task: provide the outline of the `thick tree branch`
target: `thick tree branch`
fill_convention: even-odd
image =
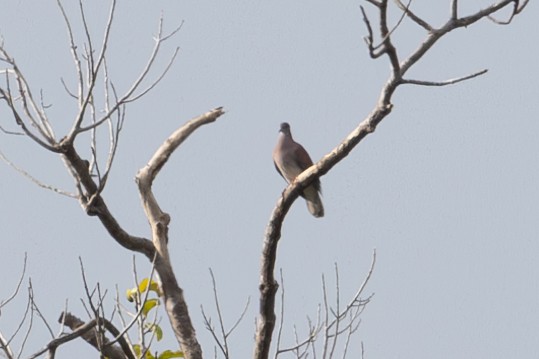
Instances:
[[[4,337],[0,331],[0,348],[6,357],[6,358],[11,359],[15,359],[16,357],[11,348],[9,344],[7,339],[5,338]]]
[[[165,306],[175,333],[187,358],[202,358],[202,353],[192,326],[182,291],[178,284],[170,262],[167,245],[169,216],[161,211],[151,191],[151,185],[155,177],[170,155],[186,137],[200,125],[214,121],[224,113],[220,107],[193,120],[172,135],[137,177],[143,203],[152,228],[152,241],[145,238],[132,236],[123,229],[110,212],[105,201],[101,195],[107,180],[117,146],[118,140],[125,114],[125,104],[138,100],[154,88],[169,70],[178,53],[177,47],[168,63],[156,79],[144,85],[153,69],[163,44],[180,30],[181,25],[168,34],[163,32],[163,17],[160,18],[154,46],[145,65],[124,94],[119,97],[108,75],[106,56],[117,0],[112,0],[99,52],[95,53],[82,0],[78,0],[82,25],[82,33],[85,38],[81,55],[75,42],[75,32],[60,0],[56,0],[66,25],[77,77],[78,90],[76,94],[67,91],[77,99],[78,109],[70,131],[59,143],[55,141],[47,119],[35,105],[27,84],[12,58],[0,47],[0,59],[9,64],[11,68],[4,70],[7,84],[6,89],[0,87],[0,100],[4,100],[12,111],[15,121],[26,135],[48,150],[59,153],[70,174],[74,179],[80,203],[89,216],[97,216],[110,235],[123,247],[144,254],[150,260],[155,260],[155,268],[161,280]],[[96,130],[106,122],[109,126],[109,153],[104,173],[97,162],[97,147]],[[92,163],[82,158],[74,144],[77,135],[86,131],[92,131],[90,138],[90,147],[92,154]],[[95,95],[97,81],[101,76],[104,81],[104,114],[99,118],[95,117],[98,112]],[[9,86],[10,75],[16,79],[22,104],[17,107]],[[37,134],[31,132],[25,120],[38,129]],[[114,96],[114,102],[109,98],[111,91]],[[116,123],[112,121],[113,116],[117,117]]]
[[[98,192],[98,187],[91,175],[88,168],[88,161],[81,159],[74,147],[68,143],[61,143],[60,146],[64,160],[75,177],[75,181],[82,186],[84,190],[79,199],[84,208],[89,215],[98,217],[109,234],[122,246],[130,250],[142,253],[152,261],[155,253],[155,248],[150,240],[144,238],[133,236],[128,233],[123,229],[109,210],[103,198]]]
[[[160,170],[180,144],[200,126],[213,122],[225,112],[219,107],[189,121],[175,132],[159,147],[146,166],[139,171],[136,177],[142,203],[152,231],[152,239],[157,252],[155,267],[161,281],[161,286],[165,305],[172,327],[186,358],[191,359],[202,359],[202,350],[196,338],[196,333],[191,321],[186,302],[173,270],[168,253],[168,227],[170,220],[170,216],[162,211],[152,191],[152,184]]]
[[[259,290],[260,294],[260,305],[256,336],[254,358],[268,358],[275,321],[275,296],[278,286],[274,276],[274,271],[277,253],[278,242],[280,238],[283,221],[292,204],[299,195],[302,189],[309,185],[314,179],[326,173],[334,166],[347,156],[362,139],[374,131],[378,123],[391,112],[392,105],[388,104],[376,106],[374,111],[353,131],[349,134],[347,138],[332,151],[297,177],[295,181],[287,187],[277,202],[266,228],[262,252]],[[383,93],[393,91],[394,82],[388,82],[384,88]]]
[[[81,337],[87,342],[107,357],[111,359],[136,359],[128,343],[123,339],[119,340],[120,346],[107,345],[108,339],[104,337],[104,333],[95,328],[101,325],[113,335],[117,335],[119,332],[111,322],[103,318],[94,319],[86,323],[72,314],[64,312],[57,321],[72,329],[72,333],[56,338],[48,343],[46,347],[33,355],[28,359],[33,359],[38,357],[47,351],[53,356],[59,346],[77,338]]]

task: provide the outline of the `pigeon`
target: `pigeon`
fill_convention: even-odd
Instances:
[[[280,125],[278,140],[273,152],[273,160],[277,170],[288,183],[292,183],[298,175],[308,168],[313,165],[311,158],[303,146],[293,140],[289,124],[285,122]],[[310,185],[303,189],[301,196],[305,198],[309,212],[315,217],[319,218],[324,216],[324,208],[320,197],[321,189],[320,179],[316,179]]]

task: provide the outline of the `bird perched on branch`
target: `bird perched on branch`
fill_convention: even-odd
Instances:
[[[277,144],[273,152],[273,158],[276,169],[288,183],[292,183],[298,175],[308,168],[313,165],[311,158],[303,146],[293,140],[289,124],[285,122],[280,125],[280,129]],[[303,189],[301,196],[305,198],[309,212],[315,217],[324,217],[324,208],[320,197],[321,189],[320,181],[317,177],[310,185]]]

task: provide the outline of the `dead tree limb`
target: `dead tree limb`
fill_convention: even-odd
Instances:
[[[171,264],[168,251],[168,227],[170,220],[169,214],[162,211],[152,191],[152,185],[158,173],[181,143],[198,128],[203,125],[213,122],[225,112],[219,107],[189,121],[169,136],[157,150],[146,166],[139,170],[136,178],[143,207],[152,230],[152,239],[156,252],[155,267],[161,281],[164,303],[174,332],[186,357],[187,358],[202,359],[202,351],[196,337],[196,333],[191,321],[182,289],[179,285]]]
[[[432,86],[433,82],[418,80],[404,80],[404,76],[425,54],[439,40],[453,30],[471,25],[484,18],[490,18],[499,11],[513,4],[513,9],[509,21],[523,10],[528,1],[520,4],[518,0],[505,0],[499,1],[471,15],[459,17],[457,0],[451,0],[449,18],[445,24],[438,28],[434,28],[398,0],[396,5],[414,22],[426,30],[427,34],[422,43],[404,60],[400,61],[391,37],[387,17],[388,0],[365,0],[375,7],[378,14],[380,45],[375,46],[373,30],[366,12],[362,7],[363,19],[367,28],[366,41],[371,58],[379,58],[385,55],[388,59],[392,70],[388,79],[382,88],[378,101],[373,109],[343,141],[316,163],[301,174],[284,191],[277,201],[266,228],[261,259],[259,290],[260,294],[260,305],[257,326],[254,353],[254,359],[267,359],[270,352],[271,342],[276,319],[275,310],[275,297],[278,287],[274,274],[278,243],[281,236],[282,225],[288,211],[303,189],[316,179],[324,175],[347,156],[366,136],[375,131],[377,126],[393,109],[392,97],[396,89],[403,84],[428,85]],[[440,82],[440,84],[450,84],[473,78],[487,71],[482,71],[457,80]]]
[[[170,69],[180,50],[176,47],[169,60],[152,81],[151,77],[156,67],[156,60],[162,51],[163,44],[180,30],[182,24],[169,33],[164,32],[163,17],[159,19],[154,45],[145,65],[125,91],[119,91],[113,83],[107,70],[107,57],[110,50],[109,42],[113,21],[116,15],[116,0],[111,0],[101,42],[95,43],[90,30],[82,0],[78,0],[80,21],[76,25],[65,10],[61,1],[56,1],[64,20],[76,74],[76,91],[69,90],[67,83],[61,79],[69,96],[76,101],[77,107],[70,129],[61,139],[54,134],[52,122],[46,115],[43,104],[35,100],[29,85],[14,59],[0,42],[0,61],[8,65],[6,69],[1,69],[0,100],[4,102],[21,132],[46,150],[59,154],[69,173],[73,178],[79,202],[88,215],[97,217],[113,239],[126,249],[143,254],[151,261],[155,261],[155,269],[160,279],[165,307],[175,334],[186,358],[201,359],[202,355],[180,286],[171,265],[167,245],[169,216],[160,209],[151,189],[152,182],[173,151],[199,126],[214,121],[224,113],[220,107],[190,121],[169,137],[146,166],[136,176],[143,205],[152,230],[152,239],[131,235],[115,218],[102,195],[116,153],[118,140],[124,122],[126,106],[142,98],[157,86]],[[109,137],[108,155],[105,164],[98,163],[97,131],[104,131]],[[89,160],[81,156],[77,137],[89,131],[91,156]],[[96,90],[99,81],[103,81],[103,98],[97,99]],[[77,44],[76,33],[81,33],[83,45]],[[75,25],[79,26],[81,31],[76,31]],[[3,133],[17,133],[12,131]]]

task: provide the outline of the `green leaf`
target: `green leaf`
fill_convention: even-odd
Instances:
[[[161,295],[160,287],[158,283],[154,281],[152,281],[150,285],[150,290],[155,292],[158,296],[162,296]]]
[[[137,287],[129,289],[126,290],[126,295],[127,299],[129,302],[133,302],[139,293],[143,293],[148,290],[155,292],[160,298],[161,294],[161,293],[159,285],[156,281],[151,281],[147,278],[144,278],[139,284],[137,289]]]
[[[154,291],[159,296],[161,296],[160,288],[158,283],[152,280],[151,281],[147,278],[145,278],[140,282],[139,287],[139,291],[142,293],[146,291],[147,290]]]
[[[149,299],[144,303],[142,311],[143,316],[147,316],[148,312],[153,308],[159,304],[159,300],[157,299]]]
[[[144,278],[139,284],[139,291],[142,293],[146,291],[148,286],[149,279],[148,278]]]
[[[137,358],[140,358],[142,353],[141,348],[142,347],[138,344],[134,344],[136,345],[133,345],[133,349]],[[144,358],[147,359],[156,359],[154,355],[153,356],[149,348],[145,353]]]
[[[126,291],[126,295],[127,299],[129,302],[133,302],[135,298],[138,294],[136,287],[131,289],[127,289]]]
[[[184,356],[183,352],[181,351],[176,351],[166,350],[158,356],[158,359],[180,358],[183,358]]]
[[[163,332],[161,328],[159,327],[161,326],[155,325],[154,328],[156,335],[157,341],[160,341],[163,337]]]
[[[149,324],[149,323],[145,325],[146,328],[151,331],[154,332],[158,342],[159,341],[163,338],[163,332],[159,325],[155,324]]]

